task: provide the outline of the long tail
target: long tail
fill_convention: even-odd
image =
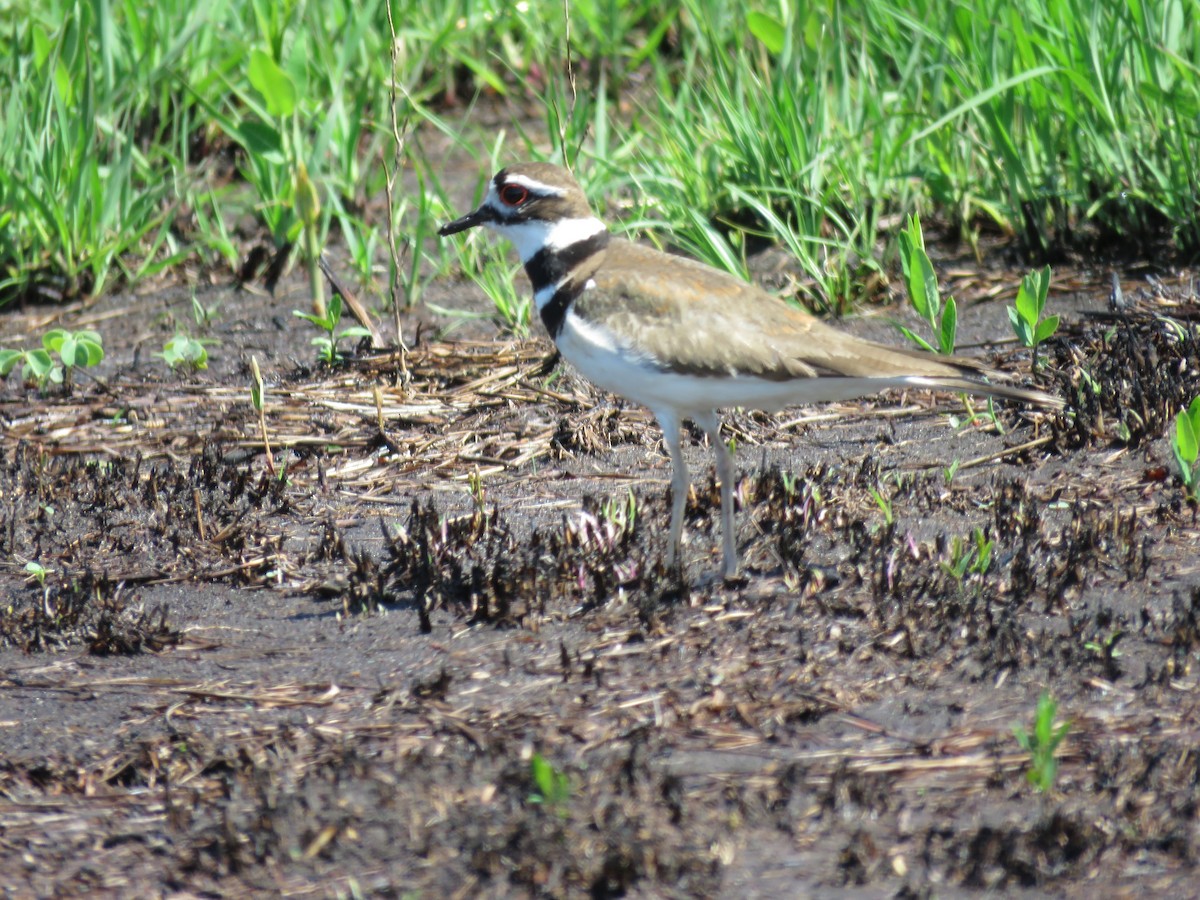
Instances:
[[[913,387],[968,393],[975,395],[1000,398],[1017,401],[1050,409],[1063,409],[1066,403],[1060,398],[1041,391],[988,382],[965,377],[943,376],[923,376],[915,375],[902,378],[904,383]]]

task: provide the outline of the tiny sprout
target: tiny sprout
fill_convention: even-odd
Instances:
[[[43,565],[35,561],[29,561],[24,565],[24,570],[31,578],[35,579],[40,586],[44,587],[46,578],[50,572]]]
[[[1070,721],[1056,724],[1057,704],[1048,692],[1039,697],[1035,717],[1033,733],[1029,733],[1020,725],[1014,726],[1013,732],[1018,743],[1030,756],[1030,766],[1027,772],[1027,779],[1041,793],[1053,787],[1057,774],[1058,766],[1056,752],[1070,730]]]

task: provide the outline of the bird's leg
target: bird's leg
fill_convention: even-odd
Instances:
[[[733,460],[728,448],[720,434],[720,421],[715,411],[710,410],[703,414],[693,416],[693,420],[706,434],[713,448],[717,476],[720,482],[723,556],[723,577],[732,578],[737,575],[738,564],[734,518],[733,488],[736,476]]]
[[[681,450],[681,419],[671,411],[656,412],[656,416],[663,431],[664,439],[672,463],[672,478],[671,483],[672,503],[669,538],[666,560],[667,569],[674,569],[677,563],[681,565],[681,546],[683,521],[689,484],[689,473]]]

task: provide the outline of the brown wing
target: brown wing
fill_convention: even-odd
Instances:
[[[602,323],[628,345],[641,347],[665,368],[702,375],[743,374],[778,380],[825,376],[888,377],[911,375],[938,377],[980,374],[983,367],[973,361],[882,345],[848,335],[736,278],[695,261],[669,255],[615,238],[609,245],[602,265],[593,276],[597,287],[576,299],[579,313]]]

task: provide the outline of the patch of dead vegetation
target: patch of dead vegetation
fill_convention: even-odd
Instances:
[[[932,423],[927,399],[784,418],[737,413],[727,431],[739,444],[739,535],[747,577],[730,585],[712,579],[720,491],[708,472],[687,497],[688,568],[681,583],[663,571],[667,491],[606,477],[655,469],[641,449],[659,437],[645,412],[602,401],[570,379],[543,380],[543,344],[435,344],[363,360],[341,369],[297,368],[272,376],[266,415],[283,478],[265,473],[254,415],[237,384],[148,386],[124,373],[69,398],[8,398],[0,459],[0,553],[42,562],[51,573],[41,586],[12,569],[4,640],[34,653],[70,646],[134,658],[52,653],[3,674],[0,746],[37,710],[98,710],[46,735],[36,755],[6,753],[0,769],[0,864],[19,892],[418,893],[440,896],[729,896],[778,872],[781,896],[858,888],[903,896],[980,891],[1062,891],[1123,884],[1165,895],[1189,883],[1198,861],[1195,703],[1200,635],[1194,516],[1168,474],[1152,479],[1157,443],[1200,368],[1195,319],[1183,307],[1140,299],[1134,308],[1074,324],[1052,348],[1051,370],[1078,407],[1074,420],[1003,409],[1000,435]],[[1071,724],[1054,791],[1034,795],[1011,727],[1026,725],[1041,690],[1051,690]],[[211,586],[232,616],[203,647],[189,628],[180,634],[158,598],[163,583]],[[534,803],[533,753],[567,777],[566,802]],[[130,397],[138,416],[115,422],[112,390]]]

